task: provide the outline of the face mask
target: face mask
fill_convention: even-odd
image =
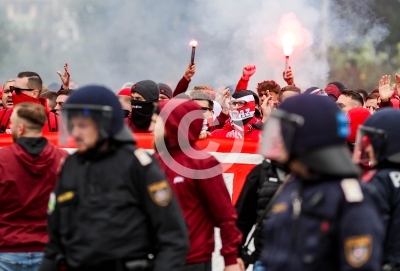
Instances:
[[[131,101],[132,109],[131,119],[133,123],[136,127],[143,128],[148,128],[150,125],[154,107],[153,102],[137,101]]]
[[[33,102],[31,103],[41,104],[40,100],[31,96],[30,96],[23,93],[18,94],[20,95],[15,94],[11,95],[13,96],[12,101],[13,99],[14,106],[20,103],[27,102]]]

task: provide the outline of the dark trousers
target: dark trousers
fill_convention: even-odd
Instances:
[[[211,261],[207,261],[209,262],[204,262],[195,264],[191,264],[185,265],[182,269],[182,271],[210,271],[212,270],[212,266]]]

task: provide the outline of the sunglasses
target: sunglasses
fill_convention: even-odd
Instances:
[[[237,106],[241,107],[245,105],[247,102],[245,101],[231,101],[230,100],[229,105],[233,106]]]
[[[22,91],[32,91],[36,89],[31,89],[17,88],[13,86],[10,86],[10,92],[13,92],[11,93],[15,92],[18,96],[21,92]]]
[[[212,109],[208,107],[201,107],[201,108],[204,112],[208,111],[212,111]]]

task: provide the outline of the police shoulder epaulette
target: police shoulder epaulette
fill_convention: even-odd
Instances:
[[[360,184],[358,180],[356,179],[343,179],[341,182],[341,186],[343,190],[345,198],[347,202],[360,202],[364,199]]]
[[[142,166],[146,166],[150,164],[152,161],[152,160],[149,154],[144,151],[144,150],[139,148],[134,151],[134,153],[137,158]]]

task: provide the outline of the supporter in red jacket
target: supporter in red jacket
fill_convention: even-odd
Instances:
[[[28,71],[29,72],[20,72],[15,80],[14,85],[10,86],[10,90],[13,94],[12,95],[12,102],[14,106],[20,103],[26,102],[30,102],[40,104],[44,107],[47,116],[47,120],[43,128],[43,132],[58,132],[58,115],[50,111],[49,107],[47,105],[47,98],[39,98],[42,91],[42,79],[37,73]],[[0,133],[10,133],[10,117],[12,113],[12,108],[0,110]]]
[[[1,203],[0,212],[0,270],[18,270],[23,266],[30,266],[30,270],[37,270],[43,256],[42,252],[48,240],[46,225],[47,209],[50,196],[53,190],[57,179],[57,175],[62,159],[67,156],[67,152],[52,145],[42,136],[42,129],[46,122],[46,113],[43,106],[33,103],[21,103],[15,106],[11,118],[11,132],[15,144],[0,149],[0,199]],[[1,259],[9,259],[7,263]]]
[[[261,120],[254,116],[255,112],[255,102],[253,92],[249,90],[242,90],[234,93],[230,102],[230,107],[229,111],[230,117],[225,123],[224,128],[215,130],[210,134],[213,136],[220,137],[237,138],[241,138],[259,140],[261,131],[256,128],[254,124],[260,124]]]
[[[214,227],[219,227],[221,232],[222,246],[221,253],[225,261],[225,271],[240,271],[237,263],[238,247],[241,242],[241,234],[234,224],[237,218],[222,176],[222,169],[220,163],[212,156],[205,151],[198,148],[195,143],[202,129],[203,119],[201,108],[196,102],[179,99],[173,99],[167,102],[161,101],[159,106],[160,114],[153,128],[155,137],[156,156],[172,187],[178,199],[189,229],[190,249],[186,261],[186,266],[182,271],[197,270],[211,271],[211,260],[214,249]]]
[[[2,101],[3,109],[13,108],[12,96],[12,93],[10,89],[10,87],[14,85],[15,79],[10,79],[6,81],[3,87],[2,96]]]

